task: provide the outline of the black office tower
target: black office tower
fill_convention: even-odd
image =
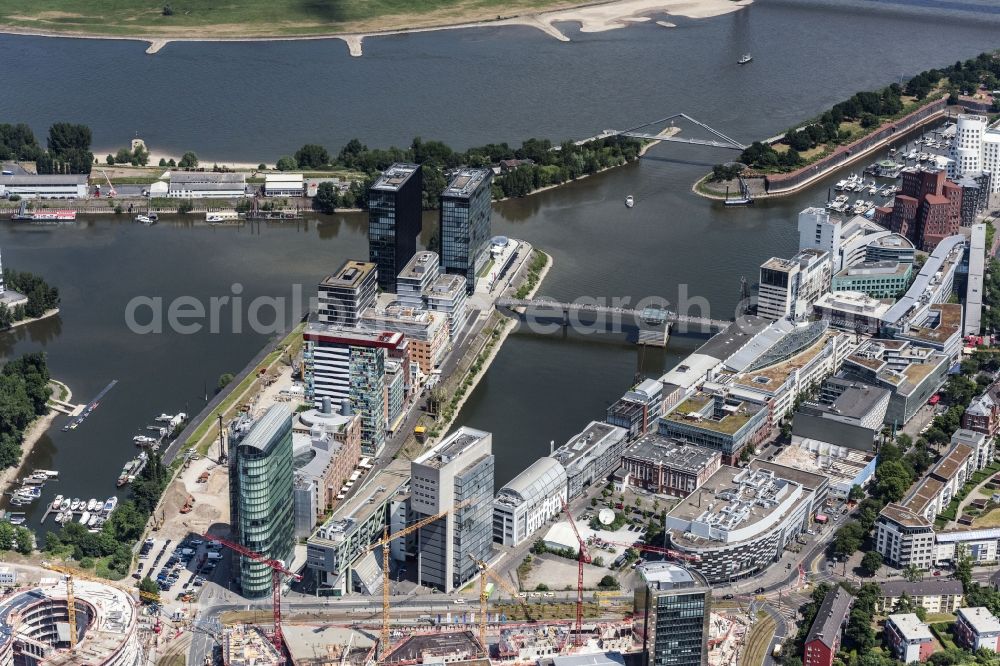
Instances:
[[[440,224],[441,266],[448,274],[459,274],[466,278],[467,293],[474,293],[477,275],[485,266],[489,257],[489,247],[491,235],[492,173],[489,169],[478,169],[466,168],[454,173],[448,186],[440,195]]]
[[[397,274],[415,254],[417,239],[422,229],[422,186],[421,167],[411,164],[394,164],[378,178],[368,191],[369,219],[369,229],[368,233],[370,261],[377,265],[379,287],[384,291],[394,292]]]

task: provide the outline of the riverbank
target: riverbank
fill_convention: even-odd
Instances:
[[[48,413],[35,419],[24,432],[21,444],[21,454],[17,465],[0,471],[0,489],[5,493],[12,482],[26,474],[28,470],[23,470],[26,461],[41,438],[48,430],[60,413],[50,407]],[[65,383],[53,379],[49,381],[53,385],[53,395],[66,402],[72,401],[72,392]]]
[[[939,121],[946,116],[947,108],[942,98],[899,120],[884,124],[875,131],[850,144],[838,147],[836,151],[813,164],[807,165],[793,172],[761,176],[744,176],[754,198],[772,198],[794,194],[836,171],[853,164],[890,144],[904,140],[928,125]],[[694,183],[691,188],[694,193],[705,198],[724,201],[726,197],[724,190],[727,185],[739,192],[737,181],[725,181],[719,184],[720,190],[713,190],[708,180],[712,176],[710,172]]]
[[[13,323],[11,325],[7,330],[12,330],[18,327],[30,324],[58,315],[60,311],[58,307],[48,310],[38,317],[32,318],[26,318]]]
[[[300,4],[284,0],[258,0],[240,5],[213,7],[210,23],[198,12],[186,11],[181,15],[165,16],[143,5],[129,11],[120,7],[108,12],[101,3],[94,3],[88,15],[81,6],[70,12],[56,0],[41,0],[28,11],[22,4],[0,0],[0,33],[49,37],[126,40],[148,42],[147,54],[155,54],[172,42],[234,42],[336,39],[343,41],[352,56],[362,56],[362,42],[367,37],[398,35],[432,31],[504,26],[532,27],[560,41],[571,41],[556,25],[560,23],[576,23],[582,32],[600,32],[624,27],[632,23],[651,21],[658,14],[691,19],[709,18],[738,11],[754,0],[603,0],[596,2],[575,2],[571,0],[500,0],[460,3],[421,12],[417,2],[409,12],[392,13],[392,4],[381,16],[373,3],[346,2],[339,13],[347,19],[317,21],[315,12],[302,11]],[[675,25],[669,21],[659,20],[657,24],[668,29]]]
[[[465,375],[455,382],[461,392],[455,402],[448,404],[448,415],[442,422],[434,424],[433,429],[437,434],[428,438],[425,443],[416,447],[404,445],[401,450],[403,454],[411,459],[448,435],[463,407],[478,385],[499,353],[508,337],[518,326],[517,322],[507,319],[494,310],[490,317],[496,318],[490,329],[486,334],[487,338],[483,346],[474,353],[474,359]],[[526,271],[521,284],[525,284],[529,278],[534,252],[545,258],[545,264],[538,272],[534,283],[523,298],[533,298],[542,284],[554,262],[551,256],[540,250],[532,249],[532,254],[523,264],[521,270]],[[513,279],[505,289],[509,291],[515,289]]]

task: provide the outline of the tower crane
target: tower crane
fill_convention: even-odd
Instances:
[[[583,619],[583,584],[584,564],[588,564],[592,562],[585,540],[581,536],[572,516],[567,502],[563,499],[562,507],[579,545],[578,562],[578,576],[576,610],[576,645],[583,645],[583,635],[582,631]]]
[[[673,549],[643,544],[629,544],[611,541],[601,540],[602,542],[627,548],[632,548],[639,551],[656,553],[664,555],[672,559],[693,562],[697,562],[701,560],[700,556],[681,552]]]
[[[465,500],[457,504],[452,508],[420,520],[391,535],[388,532],[388,524],[384,527],[382,539],[370,545],[364,552],[369,552],[382,546],[383,597],[382,610],[382,619],[381,646],[382,654],[387,654],[390,646],[389,615],[390,603],[389,599],[390,595],[389,588],[390,584],[389,573],[389,546],[394,540],[405,536],[444,517],[452,511],[457,510],[465,506],[469,500]]]
[[[283,654],[283,640],[281,620],[281,593],[282,577],[286,576],[295,580],[301,580],[301,576],[287,569],[281,560],[268,557],[238,544],[217,536],[206,533],[202,536],[208,540],[218,543],[238,553],[270,568],[272,573],[272,598],[273,628],[272,641],[279,654]]]
[[[160,601],[158,595],[140,590],[137,588],[125,586],[110,580],[103,579],[74,568],[50,563],[43,563],[42,566],[47,569],[64,575],[66,579],[67,597],[67,621],[69,625],[70,651],[75,653],[77,641],[74,578],[88,580],[114,587],[128,593],[137,592],[140,598],[154,602]]]
[[[477,566],[480,572],[480,606],[479,629],[479,640],[485,652],[485,658],[489,658],[489,652],[487,646],[486,635],[488,610],[487,605],[487,586],[486,579],[490,578],[504,589],[513,599],[521,604],[524,609],[525,617],[529,622],[533,622],[529,606],[516,590],[494,571],[483,561],[478,559],[470,553],[469,557]]]
[[[106,172],[102,168],[101,172],[105,177],[108,184],[109,189],[107,195],[109,197],[116,197],[117,193],[109,177]]]

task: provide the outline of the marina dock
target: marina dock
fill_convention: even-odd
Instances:
[[[70,422],[63,426],[62,431],[68,431],[77,428],[98,406],[103,397],[118,383],[117,379],[111,381],[111,382],[99,392],[97,396],[80,411]]]

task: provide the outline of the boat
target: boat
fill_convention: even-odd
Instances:
[[[75,512],[80,509],[81,505],[81,500],[78,498],[74,498],[70,505],[70,510]]]
[[[133,437],[133,441],[136,445],[141,447],[145,446],[149,446],[151,447],[156,446],[160,441],[156,438],[143,435],[138,435]]]
[[[88,527],[94,527],[100,518],[99,514],[94,513],[90,517],[87,523]]]
[[[174,419],[174,415],[170,415],[165,413],[162,413],[153,420],[163,422],[169,422]]]
[[[26,520],[26,514],[22,512],[11,512],[7,514],[7,520],[13,525],[23,525]]]
[[[848,182],[846,179],[842,179],[835,184],[834,189],[837,191],[843,191]]]
[[[59,494],[54,499],[51,505],[52,510],[58,510],[62,504],[63,500],[63,495]]]
[[[76,219],[78,213],[74,210],[40,210],[32,212],[28,218],[31,221],[71,221]]]
[[[206,213],[206,222],[213,223],[230,222],[239,220],[239,213],[235,211],[218,211],[216,212],[210,212]]]
[[[79,519],[79,524],[85,525],[89,522],[91,515],[89,511],[84,511]]]
[[[54,518],[57,523],[63,523],[65,519],[65,513],[63,512],[59,512]]]
[[[105,501],[103,508],[103,512],[105,515],[109,515],[113,512],[117,505],[118,501],[117,496],[111,496]]]
[[[628,195],[625,199],[625,204],[627,208],[632,208],[634,205],[634,198],[632,195]]]
[[[36,474],[43,474],[49,478],[56,478],[59,476],[59,472],[54,470],[48,470],[40,469],[35,471]]]
[[[148,215],[144,214],[139,214],[134,217],[134,222],[149,225],[147,224],[152,224],[152,219]]]
[[[65,511],[70,509],[71,505],[71,501],[69,498],[65,498],[62,502],[59,507],[60,511]]]
[[[87,503],[86,507],[86,511],[92,512],[96,509],[98,504],[98,500],[91,498]]]
[[[747,53],[742,56],[738,59],[738,64],[743,65],[751,62],[753,58],[751,54]]]

